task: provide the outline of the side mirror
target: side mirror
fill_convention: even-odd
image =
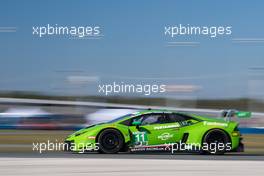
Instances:
[[[141,125],[141,122],[139,121],[133,121],[132,124],[133,126],[137,126]]]

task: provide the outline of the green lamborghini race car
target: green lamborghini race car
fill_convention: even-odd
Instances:
[[[152,110],[145,110],[122,116],[108,122],[89,126],[74,133],[67,137],[65,141],[65,150],[82,153],[88,151],[97,151],[101,153],[135,152],[148,151],[168,151],[172,153],[175,152],[192,152],[196,151],[205,154],[223,154],[227,152],[242,152],[244,147],[241,141],[242,139],[238,127],[238,123],[233,121],[227,121],[223,119],[205,117],[191,114],[172,111]]]

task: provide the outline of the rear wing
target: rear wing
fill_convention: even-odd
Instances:
[[[247,111],[239,111],[234,109],[231,109],[227,110],[222,110],[221,113],[221,118],[222,116],[225,120],[226,121],[230,122],[228,121],[232,120],[230,119],[234,117],[241,118],[251,118],[251,112]]]

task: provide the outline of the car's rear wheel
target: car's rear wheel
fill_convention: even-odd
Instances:
[[[219,129],[215,129],[206,133],[203,139],[203,144],[202,154],[211,154],[220,155],[225,153],[227,149],[229,142],[229,145],[231,145],[228,135],[223,131]]]
[[[105,129],[99,134],[98,138],[99,148],[99,152],[102,153],[109,153],[107,154],[117,153],[123,148],[124,144],[124,139],[122,135],[118,130],[112,129]]]

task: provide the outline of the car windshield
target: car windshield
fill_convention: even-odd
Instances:
[[[114,119],[110,121],[107,122],[109,123],[113,123],[123,119],[127,117],[133,115],[131,114],[128,114],[124,115],[115,119]]]

